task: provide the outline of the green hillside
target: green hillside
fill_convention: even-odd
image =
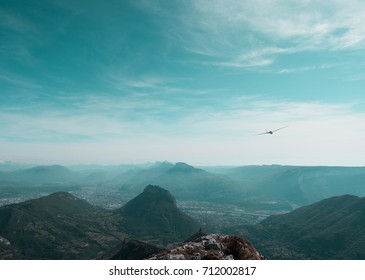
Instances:
[[[365,259],[365,198],[349,195],[332,197],[310,205],[304,206],[286,214],[271,216],[255,226],[246,228],[243,232],[263,254],[271,258],[278,259]]]

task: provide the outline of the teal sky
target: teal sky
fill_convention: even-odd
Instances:
[[[365,1],[260,0],[256,1],[234,0],[169,0],[105,1],[83,0],[64,1],[48,0],[2,0],[0,6],[0,159],[44,164],[105,163],[136,163],[148,161],[183,161],[197,165],[289,164],[304,165],[365,165]],[[272,135],[253,136],[258,133],[284,126],[290,126]]]

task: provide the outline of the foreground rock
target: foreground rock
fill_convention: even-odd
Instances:
[[[208,235],[202,236],[194,240],[179,245],[169,250],[161,252],[152,256],[150,259],[155,260],[260,260],[267,259],[262,255],[261,255],[249,241],[243,238],[236,236],[231,236],[215,234]]]

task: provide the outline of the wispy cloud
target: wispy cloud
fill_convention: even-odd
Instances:
[[[170,16],[161,4],[158,9],[151,10],[160,15],[165,26],[161,30],[180,43],[186,50],[201,55],[211,57],[210,63],[219,66],[248,68],[255,67],[266,67],[272,65],[278,57],[288,54],[299,53],[311,51],[335,51],[361,49],[365,48],[365,28],[363,24],[363,15],[365,11],[365,3],[356,0],[346,1],[331,0],[324,3],[310,0],[296,1],[264,1],[213,0],[209,1],[196,0],[182,2],[176,7],[177,12]],[[202,59],[202,63],[206,63],[206,59]]]
[[[216,0],[214,1],[194,1],[194,5],[199,14],[203,18],[200,22],[204,27],[213,29],[215,33],[231,29],[233,30],[227,34],[232,35],[232,33],[237,32],[242,36],[244,30],[257,32],[273,42],[281,43],[281,40],[290,40],[290,44],[292,44],[300,49],[306,48],[311,49],[331,49],[357,47],[364,47],[365,29],[362,23],[362,16],[365,10],[365,4],[360,1],[346,1],[346,2],[334,0],[325,2],[326,4],[316,1],[254,1],[237,1],[233,0],[229,1]]]

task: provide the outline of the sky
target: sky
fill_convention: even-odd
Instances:
[[[184,0],[122,0],[97,1],[93,0],[3,0],[0,4],[0,162],[7,160],[18,162],[46,164],[112,164],[157,161],[185,162],[195,165],[230,165],[275,164],[365,166],[365,2],[353,0],[314,1],[310,0]],[[272,135],[255,135],[286,126]]]

